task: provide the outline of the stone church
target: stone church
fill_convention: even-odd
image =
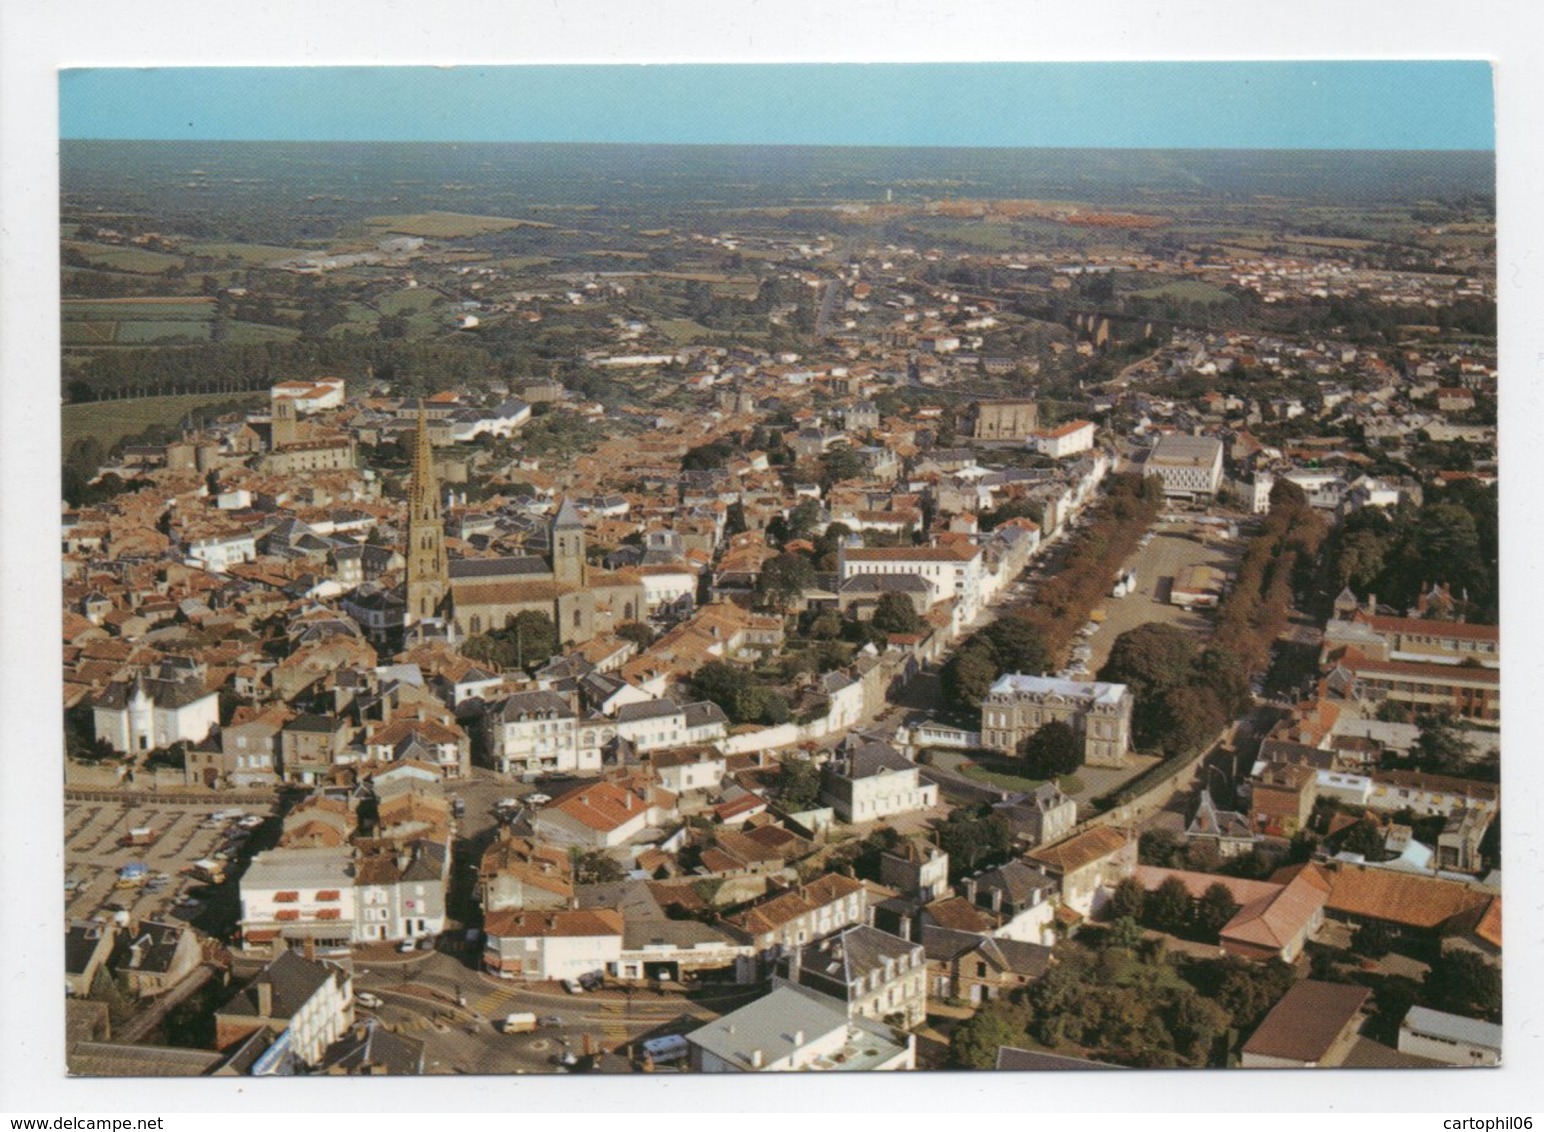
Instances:
[[[444,530],[428,432],[421,408],[409,505],[407,572],[407,623],[438,617],[454,626],[458,636],[472,636],[503,628],[519,613],[536,610],[552,618],[564,645],[583,643],[623,622],[641,619],[646,614],[643,581],[633,570],[600,571],[587,563],[584,526],[571,501],[565,499],[548,527],[550,554],[448,560],[444,546]]]

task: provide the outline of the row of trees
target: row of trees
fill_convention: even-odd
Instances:
[[[727,661],[714,660],[699,668],[689,680],[694,696],[716,703],[734,724],[755,723],[772,726],[787,722],[790,717],[790,704],[781,690],[760,680],[749,670]]]
[[[1169,934],[1206,943],[1216,943],[1221,930],[1238,911],[1239,907],[1226,886],[1220,882],[1212,883],[1198,899],[1193,899],[1183,881],[1171,875],[1150,893],[1133,877],[1124,878],[1113,892],[1109,910],[1114,919],[1128,918],[1144,927]]]
[[[1106,597],[1119,569],[1157,515],[1163,501],[1160,482],[1129,474],[1110,476],[1106,497],[1094,510],[1089,525],[1073,539],[1062,570],[1039,586],[1033,606],[1015,609],[963,642],[942,670],[945,698],[959,711],[974,711],[996,677],[1006,672],[1041,673],[1055,668],[1057,658],[1096,605]]]
[[[1287,623],[1295,592],[1307,589],[1312,583],[1320,549],[1328,532],[1324,518],[1310,507],[1302,490],[1288,481],[1278,479],[1271,492],[1271,509],[1244,555],[1232,588],[1220,605],[1214,647],[1234,655],[1246,673],[1265,670],[1273,644]]]

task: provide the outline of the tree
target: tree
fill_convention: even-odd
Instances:
[[[820,503],[807,497],[794,507],[787,518],[787,540],[808,538],[821,517]]]
[[[815,584],[815,569],[810,559],[801,554],[785,553],[764,563],[757,584],[758,593],[780,610],[785,611],[789,605]]]
[[[941,674],[941,680],[945,696],[960,710],[973,710],[978,708],[1000,671],[990,646],[966,643],[946,663]]]
[[[1219,882],[1210,885],[1197,903],[1194,916],[1196,932],[1207,942],[1215,941],[1223,927],[1235,916],[1239,907],[1226,886]]]
[[[923,623],[910,598],[901,593],[889,592],[882,595],[876,604],[872,618],[874,627],[888,633],[916,633]]]
[[[1126,877],[1119,882],[1113,891],[1108,908],[1109,915],[1114,919],[1129,918],[1141,921],[1147,891],[1135,877]]]
[[[1104,946],[1132,951],[1136,949],[1143,937],[1143,930],[1136,919],[1129,915],[1122,915],[1115,919],[1106,930],[1103,940]]]
[[[1375,959],[1381,958],[1389,953],[1397,939],[1396,933],[1386,925],[1378,921],[1370,921],[1359,926],[1352,941],[1351,948],[1356,954]]]
[[[855,449],[844,445],[833,448],[821,456],[821,481],[823,488],[828,490],[833,484],[857,478],[863,474],[864,466],[862,458]]]
[[[1145,921],[1148,926],[1158,931],[1176,935],[1183,934],[1189,926],[1191,915],[1191,900],[1188,889],[1178,877],[1170,876],[1149,894],[1144,904]]]
[[[952,1064],[965,1069],[995,1069],[999,1049],[1022,1041],[1025,1033],[1023,1023],[1010,1016],[1010,1007],[999,1001],[993,1001],[955,1028],[950,1040],[950,1056]]]
[[[1500,1023],[1502,1015],[1501,972],[1475,952],[1454,950],[1440,956],[1428,970],[1423,983],[1423,994],[1427,1005],[1435,1009]]]
[[[951,812],[946,820],[936,826],[939,845],[950,857],[951,874],[959,875],[974,870],[979,863],[1007,855],[1012,845],[1011,832],[1005,818],[994,812],[987,805],[976,809],[960,808]]]
[[[629,621],[623,623],[616,628],[615,633],[620,638],[633,642],[641,650],[647,649],[655,640],[657,634],[647,625],[637,621]]]
[[[1341,847],[1343,851],[1358,854],[1369,860],[1381,860],[1384,854],[1385,840],[1379,826],[1371,820],[1363,819],[1350,827],[1342,836]]]
[[[1072,728],[1064,721],[1054,720],[1042,726],[1023,742],[1021,749],[1026,761],[1026,772],[1033,778],[1049,779],[1072,773],[1083,763],[1083,748]]]
[[[783,809],[789,812],[798,812],[815,807],[819,802],[821,779],[820,770],[810,761],[787,756],[781,762],[778,782],[779,800]]]
[[[1052,667],[1051,652],[1040,629],[1022,617],[1007,615],[994,622],[982,631],[981,636],[991,647],[1001,671],[1031,674],[1044,672]]]
[[[584,851],[575,846],[570,852],[575,882],[582,884],[612,883],[626,878],[626,871],[621,865],[601,850]]]
[[[1164,701],[1168,694],[1187,685],[1197,658],[1197,648],[1191,635],[1174,625],[1152,622],[1120,634],[1113,643],[1109,657],[1098,673],[1098,680],[1128,685],[1135,700],[1133,715],[1133,738],[1142,747],[1163,746],[1177,720],[1186,718],[1166,709],[1182,705],[1166,705]]]
[[[727,539],[746,531],[748,527],[744,506],[742,502],[738,500],[730,504],[726,512],[725,531],[725,538]]]

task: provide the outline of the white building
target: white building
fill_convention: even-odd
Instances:
[[[256,854],[240,881],[240,928],[243,948],[277,946],[308,940],[320,947],[347,947],[354,941],[356,920],[355,870],[349,847],[342,846],[322,848],[281,848]]]
[[[485,730],[490,758],[495,769],[504,775],[529,776],[545,773],[598,772],[601,765],[599,749],[581,749],[578,714],[567,700],[551,691],[516,692],[494,706],[485,717]]]
[[[1453,1065],[1493,1066],[1500,1064],[1502,1027],[1491,1023],[1413,1005],[1401,1024],[1398,1037],[1398,1048],[1400,1052],[1423,1057]]]
[[[1215,495],[1221,483],[1224,447],[1216,437],[1199,437],[1176,434],[1167,434],[1160,437],[1144,463],[1144,475],[1161,477],[1165,495],[1190,497]]]
[[[534,981],[574,979],[615,969],[621,957],[624,923],[621,913],[611,909],[542,910],[509,909],[489,914],[485,919],[483,963],[485,969],[501,978]]]
[[[914,1039],[908,1034],[903,1045],[888,1026],[862,1018],[850,1018],[845,1007],[823,996],[790,986],[784,986],[688,1034],[691,1068],[703,1073],[747,1072],[903,1070],[915,1068]]]
[[[1052,429],[1036,433],[1030,439],[1030,444],[1038,453],[1058,459],[1086,451],[1093,447],[1096,426],[1087,420],[1075,420]]]
[[[213,572],[224,573],[230,565],[254,561],[256,554],[256,540],[251,533],[238,533],[195,540],[188,545],[188,557],[191,563]]]
[[[177,742],[201,742],[219,723],[219,703],[217,691],[205,687],[202,666],[168,660],[148,673],[142,672],[132,680],[112,683],[92,704],[95,736],[123,754],[166,748]]]
[[[965,624],[974,620],[982,608],[983,555],[979,547],[956,542],[938,546],[879,548],[843,547],[839,550],[839,581],[845,581],[859,574],[899,574],[920,577],[930,585],[933,604],[952,597],[960,601],[960,617]]]
[[[863,822],[933,807],[938,803],[938,786],[920,781],[920,767],[900,754],[887,743],[873,741],[835,755],[822,771],[821,800],[834,808],[839,818],[846,822]]]

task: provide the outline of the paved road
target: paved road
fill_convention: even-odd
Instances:
[[[648,988],[607,988],[574,996],[552,983],[530,984],[501,980],[470,969],[453,956],[433,953],[397,961],[356,964],[355,988],[378,995],[385,1003],[376,1013],[395,1029],[425,1041],[430,1071],[444,1073],[535,1073],[564,1071],[553,1060],[565,1050],[611,1052],[647,1037],[686,1032],[765,993],[765,987],[701,987],[689,993],[670,987],[660,993]],[[524,1034],[503,1034],[496,1025],[505,1015],[522,1012],[556,1016],[561,1023]],[[624,1064],[612,1058],[604,1067],[614,1072]]]

